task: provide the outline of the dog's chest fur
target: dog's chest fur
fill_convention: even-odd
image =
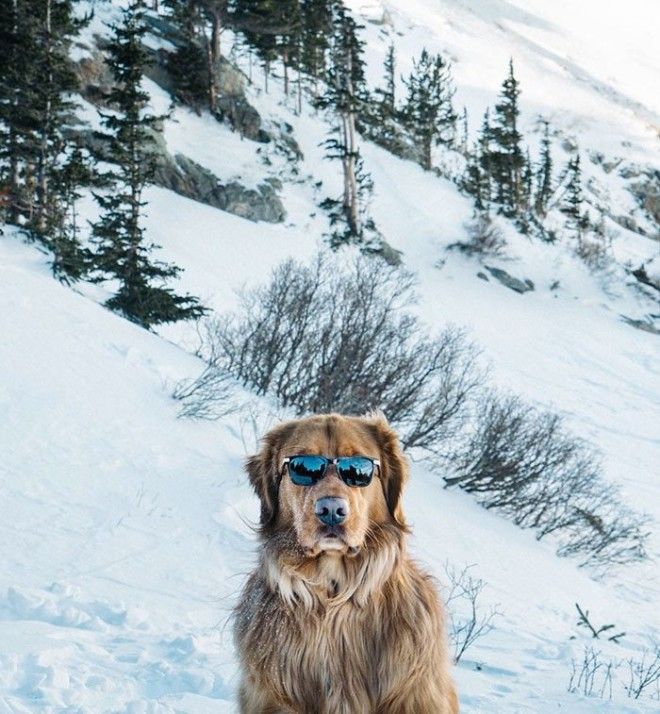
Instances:
[[[367,598],[357,590],[347,596],[341,574],[331,565],[316,572],[318,577],[312,586],[308,581],[282,579],[284,591],[274,591],[264,573],[255,573],[247,591],[252,595],[238,610],[237,635],[241,651],[254,653],[244,664],[254,681],[271,692],[272,698],[300,714],[369,714],[378,710],[385,693],[407,670],[402,665],[424,646],[418,622],[428,618],[410,610],[413,601],[404,603],[405,593],[415,593],[415,585],[408,580],[403,588],[393,577],[371,589]],[[391,616],[408,610],[409,619]],[[392,659],[391,652],[396,652],[402,659]],[[371,562],[370,576],[377,570]]]

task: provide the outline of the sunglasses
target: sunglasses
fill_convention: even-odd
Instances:
[[[332,463],[336,468],[337,474],[342,481],[350,487],[365,487],[369,485],[372,479],[376,466],[380,467],[380,460],[362,456],[352,456],[331,458],[315,455],[296,455],[283,459],[283,467],[288,466],[289,475],[293,483],[300,486],[311,486],[319,482],[325,476],[328,466]]]

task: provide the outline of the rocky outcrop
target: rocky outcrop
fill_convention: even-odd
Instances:
[[[657,230],[656,237],[660,238],[660,170],[649,170],[641,175],[640,178],[629,185],[629,189],[640,206],[655,223]]]
[[[103,53],[98,47],[94,47],[88,56],[84,57],[74,64],[74,68],[78,81],[80,94],[91,103],[97,106],[107,106],[107,98],[113,86],[113,77],[104,59]]]
[[[235,180],[223,184],[212,172],[181,154],[176,154],[173,158],[168,154],[159,161],[154,179],[156,184],[187,197],[252,221],[262,221],[274,223],[283,221],[286,215],[284,207],[276,192],[278,185],[277,180],[266,180],[255,188],[247,188]]]
[[[535,287],[533,282],[528,279],[521,280],[512,276],[507,272],[500,268],[489,266],[485,266],[486,270],[497,280],[503,285],[512,290],[521,294],[529,291],[533,291]]]
[[[286,211],[277,193],[282,186],[277,178],[267,178],[255,188],[248,188],[235,180],[223,183],[212,172],[182,154],[170,155],[161,132],[155,132],[153,146],[156,163],[154,184],[173,191],[178,194],[253,221],[263,221],[273,223],[282,222],[286,216]],[[85,148],[100,159],[112,163],[113,159],[106,139],[98,133],[86,129],[72,132]]]

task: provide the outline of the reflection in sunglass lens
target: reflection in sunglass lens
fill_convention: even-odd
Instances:
[[[327,464],[326,459],[316,456],[303,456],[292,457],[289,462],[289,471],[290,477],[294,484],[302,486],[309,486],[323,478]]]
[[[366,487],[371,481],[374,469],[374,464],[372,460],[365,457],[344,457],[338,459],[337,467],[340,478],[349,486],[354,487]]]

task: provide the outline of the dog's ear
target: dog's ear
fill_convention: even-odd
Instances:
[[[268,464],[268,459],[264,449],[258,453],[249,457],[246,462],[245,467],[251,484],[260,501],[260,526],[263,531],[275,522],[277,510],[278,487],[276,474],[272,474]]]
[[[407,525],[404,518],[401,500],[404,486],[407,481],[409,472],[407,459],[404,455],[397,435],[390,425],[382,412],[376,412],[366,416],[367,422],[380,450],[381,474],[386,502],[390,513],[397,524],[407,530]]]
[[[293,424],[289,421],[274,428],[264,437],[262,447],[259,453],[248,457],[245,467],[251,484],[260,501],[260,524],[262,532],[273,526],[277,518],[278,506],[278,496],[280,476],[279,470],[280,466],[277,462],[281,445],[293,428]]]

